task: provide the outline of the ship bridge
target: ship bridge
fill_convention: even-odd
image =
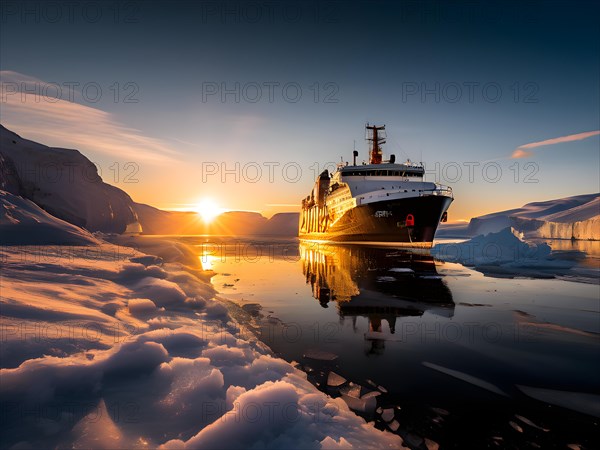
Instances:
[[[412,179],[419,178],[422,180],[425,170],[422,165],[404,164],[383,163],[381,164],[375,164],[351,166],[347,166],[341,167],[339,171],[343,179],[350,177],[399,177],[403,179],[412,178]]]
[[[331,190],[334,191],[339,187],[347,184],[353,197],[378,190],[391,191],[398,191],[408,193],[416,193],[435,189],[435,183],[428,182],[424,182],[424,167],[420,165],[385,163],[377,164],[346,166],[340,167],[333,177],[332,180]]]

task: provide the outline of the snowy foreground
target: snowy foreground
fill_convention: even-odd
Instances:
[[[398,448],[403,446],[400,436],[379,431],[349,410],[343,399],[331,399],[307,382],[305,374],[277,357],[232,319],[226,302],[219,301],[197,257],[179,244],[152,240],[152,247],[141,249],[144,253],[127,246],[113,244],[53,217],[28,200],[0,191],[0,232],[4,238],[0,252],[2,267],[1,283],[2,329],[0,400],[3,406],[3,430],[0,444],[3,448],[56,447],[91,448]]]

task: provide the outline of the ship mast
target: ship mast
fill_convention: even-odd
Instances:
[[[370,151],[370,157],[369,164],[380,164],[382,161],[382,151],[380,145],[385,143],[385,125],[381,126],[371,126],[367,123],[366,127],[367,133],[366,141],[371,141],[372,143]]]

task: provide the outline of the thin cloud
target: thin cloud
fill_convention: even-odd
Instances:
[[[596,131],[585,132],[554,138],[522,145],[513,151],[511,158],[516,159],[521,158],[533,156],[533,152],[527,150],[530,149],[535,148],[543,146],[551,145],[581,140],[594,136],[599,135],[600,131],[596,130]]]
[[[524,158],[533,156],[534,153],[531,151],[524,150],[520,148],[518,148],[512,153],[511,158],[516,159],[520,158]]]
[[[162,163],[175,160],[179,153],[161,140],[145,136],[138,130],[124,126],[117,121],[111,114],[101,110],[60,98],[52,97],[54,90],[44,87],[52,85],[41,80],[13,71],[0,71],[0,83],[2,87],[2,122],[4,126],[29,139],[36,140],[48,145],[74,147],[86,154],[92,152],[151,163]],[[11,92],[16,88],[18,92]]]

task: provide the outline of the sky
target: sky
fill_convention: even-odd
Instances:
[[[267,216],[277,212],[296,211],[322,169],[351,159],[355,147],[361,160],[367,158],[364,123],[385,124],[388,138],[383,154],[425,163],[428,180],[452,186],[456,198],[449,212],[449,221],[466,220],[474,216],[544,200],[600,191],[600,57],[599,5],[595,2],[512,2],[334,1],[197,1],[55,2],[2,0],[0,14],[1,124],[24,137],[53,146],[76,148],[96,163],[105,181],[125,189],[136,201],[167,209],[191,210],[209,198],[223,209],[260,211]]]

